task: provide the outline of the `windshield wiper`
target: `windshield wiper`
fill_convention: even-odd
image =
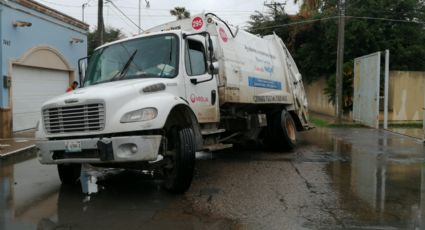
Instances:
[[[163,77],[163,73],[167,65],[170,65],[172,61],[172,40],[170,40],[170,50],[168,60],[168,64],[163,63],[165,64],[164,65],[160,73],[160,76],[158,77],[162,78]]]
[[[110,79],[110,81],[120,80],[121,79],[125,76],[130,66],[130,65],[134,58],[138,50],[136,49],[129,58],[125,64],[120,72]]]

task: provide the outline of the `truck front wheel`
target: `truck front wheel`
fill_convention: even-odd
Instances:
[[[280,113],[274,114],[271,118],[271,123],[269,123],[269,134],[267,142],[270,147],[274,150],[291,150],[295,148],[297,143],[297,131],[295,123],[290,113],[284,110]]]
[[[166,157],[168,157],[170,161],[164,168],[165,180],[163,186],[166,190],[172,193],[183,193],[189,189],[193,176],[194,172],[195,160],[195,140],[193,131],[189,128],[183,128],[179,129],[175,127],[171,129],[167,138],[168,141],[167,146],[167,150]]]
[[[62,183],[62,184],[71,185],[77,184],[78,181],[80,177],[81,169],[81,164],[58,164],[57,166],[59,177]]]

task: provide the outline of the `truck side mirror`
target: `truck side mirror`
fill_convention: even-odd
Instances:
[[[190,81],[192,84],[196,85],[198,82],[196,78],[191,78]]]
[[[83,85],[84,80],[87,66],[87,64],[89,56],[85,57],[84,57],[78,60],[78,69],[79,77],[80,87],[84,86]]]
[[[213,62],[209,65],[208,72],[210,74],[218,74],[219,72],[219,65],[217,61],[216,61],[214,62]]]
[[[212,40],[210,36],[208,36],[208,50],[211,56],[212,56],[214,50],[213,45],[213,44]]]

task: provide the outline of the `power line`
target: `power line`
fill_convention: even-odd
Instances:
[[[209,9],[209,10],[205,12],[227,12],[231,13],[235,12],[246,13],[253,13],[253,10],[236,10],[218,9]],[[164,11],[168,12],[172,9],[160,8],[151,8],[147,11]],[[120,7],[120,8],[134,10],[138,10],[137,7],[126,6],[118,5],[116,5]],[[205,9],[186,9],[190,11],[195,11],[200,12],[205,11]],[[92,7],[94,7],[93,5]]]
[[[380,18],[376,17],[358,16],[344,16],[347,18],[361,19],[370,20],[378,20],[382,21],[399,22],[406,23],[421,24],[425,24],[425,22],[414,21],[406,20],[396,19]]]
[[[58,3],[44,0],[39,0],[39,1],[50,4],[64,7],[70,7],[79,8],[82,6],[76,5],[71,5]]]
[[[143,29],[132,20],[119,8],[110,0],[107,0],[107,2],[112,4],[121,14],[125,17],[134,25],[139,29],[143,31],[145,30]]]
[[[171,18],[169,17],[174,18],[175,18],[175,16],[169,15],[164,15],[158,14],[156,15],[143,15],[141,16],[146,18],[155,17]],[[223,17],[229,16],[236,17],[245,17],[245,15],[220,15]],[[135,17],[139,15],[133,14],[127,14],[127,16],[131,17]],[[94,13],[86,13],[86,15],[97,15]]]
[[[250,14],[254,12],[251,10],[236,10],[218,9],[211,9],[207,11],[219,12],[236,13],[243,13]],[[66,7],[81,8],[81,6],[79,5],[71,5],[54,2],[49,1],[45,0],[38,0],[49,4]],[[125,6],[123,6],[118,4],[114,4],[118,7],[123,9],[138,10],[137,7]],[[160,8],[152,9],[152,8],[148,10],[151,11],[164,11],[168,12],[172,9]],[[200,12],[204,11],[204,9],[187,9],[190,11]],[[86,7],[98,7],[95,5],[89,5]],[[88,1],[91,2],[92,0]]]
[[[296,25],[303,24],[311,23],[319,21],[322,21],[339,18],[339,16],[331,16],[333,17],[328,17],[317,19],[313,19],[300,21],[284,24],[272,26],[264,27],[259,27],[256,29],[263,29],[276,28]],[[345,18],[349,18],[369,20],[375,20],[406,23],[421,24],[425,24],[425,22],[409,21],[411,20],[394,19],[374,17],[364,16],[345,16]],[[135,15],[127,15],[117,7],[123,8],[137,10],[136,8],[127,6],[121,6],[117,5],[110,1],[107,2],[112,3],[115,8],[123,15],[134,25],[138,28],[140,27],[136,24],[127,16],[137,16]],[[236,10],[217,9],[213,9],[209,11],[221,12],[236,13],[241,13],[241,17],[245,13],[252,13],[252,11]],[[65,7],[80,8],[82,7],[78,5],[71,5],[58,3],[45,0],[37,0],[39,1],[54,5]],[[149,11],[168,11],[170,9],[158,8],[156,9],[149,9]],[[149,15],[149,17],[173,17],[171,16],[157,14],[159,15]],[[203,10],[189,9],[191,11],[201,11]],[[86,7],[98,7],[93,5],[89,5]],[[232,14],[231,17],[236,15]],[[91,13],[86,15],[92,15]],[[91,2],[92,0],[88,1]]]
[[[147,17],[145,18],[152,17],[170,17],[175,18],[174,16],[170,15],[142,15],[142,17]],[[127,14],[127,16],[131,17],[135,17],[139,15],[133,14]],[[97,15],[94,13],[87,13],[87,15]],[[238,16],[237,14],[236,16]],[[241,14],[240,16],[242,16]]]
[[[250,16],[250,14],[248,13],[224,13],[220,14],[220,16]],[[145,15],[145,17],[148,16],[168,16],[175,17],[173,16],[168,13],[169,14],[163,14],[160,13],[156,14]],[[129,16],[138,16],[138,14],[130,13],[131,14],[126,14]],[[147,10],[143,12],[145,13],[145,14],[149,12],[149,10]],[[76,11],[80,11],[80,9],[76,9]],[[86,14],[91,14],[89,13],[88,13]]]
[[[251,13],[254,11],[248,10],[236,10],[218,9],[212,9],[208,11],[220,12],[237,13]],[[39,1],[54,5],[66,7],[81,8],[81,6],[79,5],[72,5],[59,3],[45,0],[37,0]],[[138,10],[137,7],[125,6],[124,6],[116,4],[115,5],[120,8],[134,10]],[[166,11],[168,12],[172,9],[161,8],[157,8],[155,9],[149,9],[149,11]],[[190,11],[204,11],[204,9],[187,9]],[[86,7],[98,7],[95,5],[89,5]],[[92,0],[88,1],[91,2],[91,1]]]
[[[246,15],[250,15],[254,13],[254,11],[250,11],[226,10],[210,10],[205,12],[217,12],[221,14],[219,15],[232,15],[237,14]],[[145,12],[151,12],[149,11],[158,12],[167,12],[168,15],[170,10],[162,9],[141,9]],[[136,11],[137,9],[133,7],[126,7],[115,4],[120,8],[123,9],[133,10]],[[203,10],[201,10],[190,9],[188,10],[192,13],[193,12],[203,12]],[[298,12],[296,11],[284,11],[287,13],[295,14]],[[91,5],[87,7],[97,7]]]
[[[267,29],[274,28],[285,27],[294,25],[305,24],[319,21],[323,21],[327,20],[336,19],[340,17],[338,16],[331,16],[333,17],[328,17],[317,19],[313,19],[300,21],[289,23],[278,25],[273,26],[259,27],[254,28],[256,29]]]
[[[254,29],[267,29],[284,27],[296,25],[312,23],[320,21],[325,21],[339,18],[339,16],[330,16],[332,17],[327,17],[318,19],[314,19],[298,21],[290,23],[282,24],[273,26],[257,27]],[[384,21],[395,22],[408,23],[425,25],[425,22],[414,21],[406,20],[393,19],[383,18],[374,17],[360,16],[350,16],[348,15],[343,17],[348,18],[358,19],[371,20],[375,20]]]
[[[125,21],[124,17],[123,19],[121,15],[115,14],[110,16],[115,16],[121,19],[127,26],[131,27],[131,26],[127,21],[126,19]],[[131,34],[133,33],[129,31],[126,32],[129,32]]]

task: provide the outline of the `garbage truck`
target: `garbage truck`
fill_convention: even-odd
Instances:
[[[36,127],[36,135],[39,161],[43,164],[57,164],[59,177],[64,185],[78,182],[82,163],[102,167],[149,170],[163,177],[163,188],[172,193],[184,193],[190,186],[194,172],[196,151],[217,151],[237,145],[255,144],[281,151],[293,149],[298,141],[298,132],[309,129],[308,116],[308,106],[301,76],[294,61],[282,40],[274,34],[261,37],[231,26],[213,13],[203,13],[184,20],[179,20],[154,27],[136,36],[99,46],[87,60],[81,59],[79,67],[86,63],[86,68],[80,68],[80,88],[45,102],[41,109],[42,116]]]

